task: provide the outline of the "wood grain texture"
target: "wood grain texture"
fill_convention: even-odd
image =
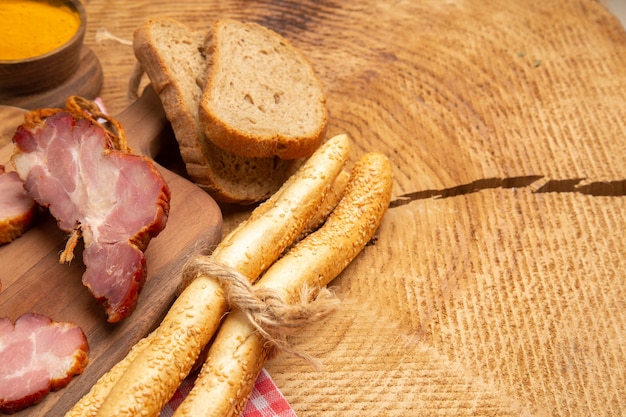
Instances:
[[[85,270],[82,260],[82,243],[75,250],[76,257],[69,265],[59,263],[59,254],[63,251],[68,235],[57,227],[55,219],[43,210],[33,228],[11,243],[0,246],[0,280],[2,284],[0,295],[0,317],[8,317],[14,321],[23,314],[30,312],[41,313],[57,321],[77,323],[86,333],[90,349],[88,365],[83,373],[71,381],[67,388],[50,394],[38,405],[14,414],[18,416],[62,416],[107,371],[127,354],[129,349],[158,324],[174,300],[182,280],[181,271],[187,258],[198,253],[209,253],[221,237],[222,217],[218,206],[207,194],[185,179],[159,166],[161,172],[171,190],[170,211],[166,227],[156,238],[152,239],[146,251],[147,278],[132,316],[117,324],[108,323],[102,307],[82,284],[81,278]],[[129,142],[136,152],[150,149],[150,144],[167,141],[162,135],[168,132],[163,111],[156,95],[149,91],[118,117],[129,136]],[[11,138],[16,127],[23,122],[23,110],[0,106],[0,164],[6,164],[8,171],[13,169],[8,161],[13,149]],[[143,153],[151,157],[156,155]]]
[[[584,416],[618,416],[626,414],[626,280],[626,240],[623,235],[626,220],[626,32],[598,1],[588,0],[505,1],[453,0],[378,1],[284,0],[242,1],[88,0],[86,6],[90,21],[85,42],[101,60],[104,72],[103,99],[114,114],[128,106],[128,84],[135,62],[130,45],[95,36],[102,29],[129,41],[135,28],[148,18],[167,14],[197,28],[207,28],[215,18],[223,16],[259,22],[285,35],[309,57],[326,87],[330,119],[329,136],[346,132],[354,139],[354,159],[368,150],[387,154],[394,165],[395,185],[393,202],[374,241],[333,284],[343,301],[343,309],[323,323],[313,325],[293,340],[296,347],[321,358],[326,366],[318,373],[297,359],[282,354],[267,364],[268,371],[299,416],[423,415]],[[225,233],[248,213],[225,207]]]

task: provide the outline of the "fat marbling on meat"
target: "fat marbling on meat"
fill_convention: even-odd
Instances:
[[[28,120],[18,128],[13,138],[16,148],[12,161],[27,190],[37,203],[48,208],[62,230],[72,233],[69,240],[69,253],[73,250],[72,242],[81,235],[84,243],[83,260],[86,267],[82,280],[96,299],[102,303],[110,322],[118,322],[129,316],[135,307],[146,277],[146,263],[144,253],[151,239],[165,228],[169,212],[170,190],[153,162],[149,158],[113,149],[105,128],[85,118],[76,117],[67,112],[58,112],[40,119]],[[66,259],[71,259],[72,254],[63,253]]]
[[[37,206],[35,202],[24,188],[23,182],[15,171],[6,172],[4,166],[0,164],[0,244],[8,243],[20,236],[31,226],[35,217],[37,210]]]
[[[14,413],[39,402],[50,392],[65,387],[75,375],[81,374],[88,362],[89,346],[84,333],[81,328],[72,323],[56,322],[45,316],[33,313],[27,313],[18,318],[14,324],[7,318],[0,318],[0,411],[7,413]]]

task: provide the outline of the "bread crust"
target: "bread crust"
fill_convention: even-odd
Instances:
[[[156,417],[188,373],[203,349],[212,337],[228,307],[223,289],[217,280],[207,275],[200,275],[192,281],[176,300],[157,329],[134,349],[92,388],[91,392],[77,403],[67,416],[80,414],[84,410],[98,410],[93,415],[106,417],[143,415]],[[350,144],[346,135],[340,135],[328,141],[268,200],[262,204],[221,242],[210,257],[213,261],[235,269],[253,281],[274,262],[287,247],[299,236],[323,201],[325,194],[342,170],[349,156]]]
[[[368,153],[355,163],[343,197],[320,229],[306,237],[271,266],[255,286],[279,290],[288,302],[294,303],[298,300],[301,290],[306,286],[314,294],[336,277],[358,254],[376,231],[390,203],[393,180],[391,165],[386,157],[379,153]],[[176,411],[174,417],[200,416],[227,417],[239,416],[243,411],[254,384],[270,352],[268,345],[241,311],[235,310],[226,318],[212,344],[206,361],[191,391]]]
[[[302,52],[279,34],[267,28],[252,22],[243,23],[229,19],[220,19],[215,22],[206,40],[207,60],[206,79],[199,111],[201,127],[207,138],[219,147],[234,154],[249,157],[269,157],[276,156],[282,159],[307,158],[317,149],[325,137],[327,130],[328,116],[326,106],[326,98],[321,80],[315,72],[310,62]],[[227,32],[233,27],[244,32],[241,42],[248,42],[243,48],[228,48]],[[236,103],[237,110],[225,111],[221,102],[226,98]],[[300,75],[289,80],[281,80],[291,73]],[[302,114],[294,114],[295,107],[302,108]],[[238,77],[243,72],[249,73],[249,78]],[[236,63],[238,67],[236,73],[232,68]],[[283,95],[288,98],[275,100]],[[255,60],[255,64],[244,65]]]
[[[166,115],[172,126],[189,177],[216,200],[224,203],[251,204],[265,200],[278,190],[284,181],[295,172],[302,160],[281,160],[277,158],[251,158],[239,156],[223,150],[207,139],[201,128],[198,113],[205,76],[206,61],[203,53],[208,31],[196,31],[175,19],[163,17],[148,20],[136,29],[133,40],[133,47],[136,58],[148,76],[154,90],[158,93]],[[156,38],[167,34],[167,40]]]

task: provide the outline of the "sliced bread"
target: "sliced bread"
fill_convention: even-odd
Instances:
[[[300,160],[283,160],[275,157],[255,158],[239,156],[223,150],[206,138],[200,126],[198,110],[202,94],[206,64],[204,49],[208,31],[197,31],[174,19],[168,18],[155,18],[144,23],[134,32],[133,47],[136,58],[148,77],[154,89],[158,93],[179,145],[180,152],[190,179],[204,189],[218,201],[241,204],[251,204],[264,200],[278,190],[283,183],[298,167]]]
[[[219,147],[235,154],[250,157],[260,157],[301,158],[309,156],[318,148],[325,136],[327,123],[327,112],[323,87],[312,66],[301,51],[276,32],[255,23],[220,18],[214,24],[207,39],[207,65],[206,80],[199,113],[202,128],[207,137]]]

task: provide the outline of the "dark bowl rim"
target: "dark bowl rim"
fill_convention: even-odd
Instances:
[[[64,5],[68,5],[78,13],[80,21],[79,28],[70,39],[60,46],[46,53],[31,57],[17,60],[4,60],[0,59],[0,66],[7,66],[28,63],[46,59],[56,54],[61,50],[77,42],[81,42],[81,44],[86,31],[87,19],[85,8],[80,0],[61,0],[57,3],[61,3]],[[42,2],[49,3],[51,2],[48,0],[34,0]]]

